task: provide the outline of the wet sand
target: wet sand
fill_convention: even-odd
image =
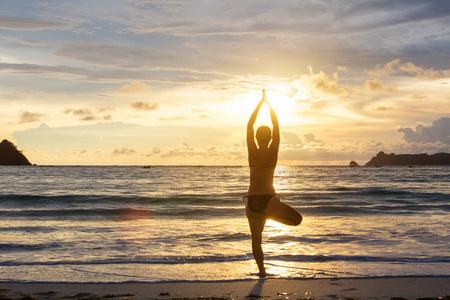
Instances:
[[[384,277],[380,278],[324,279],[270,279],[210,282],[182,282],[136,283],[22,283],[0,282],[0,299],[21,299],[25,300],[38,299],[179,299],[217,298],[226,299],[316,299],[416,299],[445,299],[450,300],[450,277]]]

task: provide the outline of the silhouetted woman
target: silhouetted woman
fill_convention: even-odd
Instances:
[[[249,120],[247,127],[247,137],[248,157],[250,169],[250,186],[246,198],[246,213],[248,220],[252,237],[252,251],[259,270],[259,276],[264,278],[267,274],[264,265],[264,257],[262,249],[262,234],[267,219],[271,219],[284,224],[289,225],[296,226],[300,224],[302,220],[300,213],[290,206],[281,202],[273,186],[273,179],[276,166],[280,139],[280,134],[278,120],[274,110],[266,98],[265,92],[263,89],[263,97],[256,107]],[[254,128],[253,127],[260,109],[264,102],[269,106],[273,130],[266,126],[262,126],[257,129],[255,142]]]

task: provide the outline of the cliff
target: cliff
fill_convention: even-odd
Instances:
[[[397,155],[392,153],[388,155],[381,151],[374,157],[364,165],[369,166],[395,165],[450,165],[450,153],[439,153],[431,155],[425,154],[401,154]]]
[[[25,156],[18,150],[17,150],[16,146],[9,141],[5,139],[0,143],[0,165],[31,165],[31,164]]]

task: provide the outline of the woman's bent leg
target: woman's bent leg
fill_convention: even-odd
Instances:
[[[296,210],[290,206],[282,202],[278,198],[278,196],[274,196],[269,202],[264,212],[264,213],[268,218],[286,225],[295,226],[299,225],[302,221],[302,217],[300,213]]]

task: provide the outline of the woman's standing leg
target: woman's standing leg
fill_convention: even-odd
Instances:
[[[266,220],[264,216],[260,213],[256,213],[250,210],[247,205],[246,212],[248,220],[251,233],[252,241],[252,251],[253,255],[258,267],[259,271],[259,277],[265,277],[266,275],[264,264],[264,256],[262,248],[262,232],[263,232]]]

